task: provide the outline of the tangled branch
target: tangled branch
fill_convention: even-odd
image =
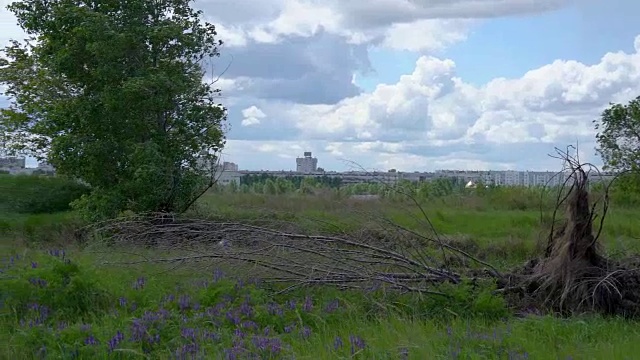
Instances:
[[[292,288],[305,285],[318,284],[334,285],[343,288],[361,288],[385,284],[389,287],[412,292],[445,295],[433,289],[433,285],[441,282],[460,283],[465,276],[444,266],[444,259],[437,259],[440,249],[423,247],[425,237],[418,234],[395,237],[392,244],[379,241],[371,236],[346,236],[310,235],[292,231],[293,224],[282,224],[280,229],[261,225],[198,219],[188,219],[171,214],[155,213],[127,217],[96,224],[91,227],[93,233],[103,238],[112,246],[122,245],[128,248],[142,246],[170,251],[173,256],[161,258],[121,262],[110,264],[177,263],[204,261],[215,262],[216,266],[232,267],[247,266],[258,267],[261,281],[275,283],[290,283]],[[446,249],[471,256],[447,244]]]

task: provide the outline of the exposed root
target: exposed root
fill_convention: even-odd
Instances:
[[[569,179],[572,183],[567,193],[563,196],[559,196],[558,207],[564,206],[566,210],[565,219],[560,228],[551,228],[546,249],[543,259],[528,264],[519,274],[514,274],[509,281],[503,284],[503,288],[512,290],[516,288],[521,290],[521,299],[526,298],[525,303],[532,304],[565,315],[588,312],[595,312],[633,317],[639,315],[640,273],[636,270],[611,261],[600,255],[597,235],[593,235],[593,226],[597,201],[591,207],[588,188],[588,177],[583,165],[567,154],[559,152],[571,171]],[[607,205],[605,196],[600,229],[606,213]]]

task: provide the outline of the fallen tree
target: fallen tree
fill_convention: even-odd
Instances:
[[[379,229],[348,234],[328,235],[307,234],[292,223],[278,223],[270,219],[246,223],[187,218],[171,214],[157,213],[125,217],[92,225],[90,230],[113,246],[137,247],[142,246],[168,251],[168,256],[132,261],[118,264],[207,262],[226,268],[251,267],[263,282],[287,284],[286,289],[312,285],[329,285],[344,288],[369,288],[378,284],[405,291],[445,296],[436,285],[445,282],[456,284],[481,278],[496,280],[501,293],[517,308],[529,307],[567,315],[582,312],[595,312],[633,317],[639,315],[640,293],[640,273],[636,268],[608,259],[602,255],[598,242],[608,208],[608,185],[602,197],[591,202],[589,191],[590,164],[581,164],[578,159],[558,150],[559,158],[565,162],[566,182],[559,190],[545,249],[540,258],[529,261],[526,266],[502,275],[494,266],[455,246],[454,242],[437,233],[425,210],[415,201],[431,233],[427,234],[406,228],[390,221],[378,223]],[[464,265],[453,268],[451,259],[456,258],[465,260],[456,262]],[[594,234],[594,223],[598,223],[598,231]],[[558,219],[563,209],[565,218]]]

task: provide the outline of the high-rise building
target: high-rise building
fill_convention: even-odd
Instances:
[[[9,170],[18,170],[25,169],[26,165],[26,158],[22,157],[0,157],[0,169]]]
[[[317,167],[318,159],[313,157],[312,156],[312,152],[304,152],[304,157],[300,158],[300,157],[296,158],[296,171],[302,173],[312,173],[317,171]]]
[[[236,171],[237,173],[238,169],[239,169],[237,164],[232,162],[229,162],[225,161],[224,163],[223,161],[222,170],[225,171]]]

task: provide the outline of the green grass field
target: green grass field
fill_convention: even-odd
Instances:
[[[102,262],[134,259],[139,255],[153,256],[153,250],[107,248],[102,245],[76,243],[73,232],[82,223],[71,211],[49,214],[0,214],[0,251],[3,255],[0,276],[0,359],[54,358],[145,359],[222,359],[227,358],[306,359],[633,359],[640,350],[640,327],[633,321],[591,315],[566,319],[549,316],[515,316],[500,297],[491,295],[491,286],[442,288],[451,298],[390,293],[381,290],[341,291],[331,288],[310,288],[277,295],[274,286],[248,280],[260,276],[249,271],[241,274],[210,264],[185,264],[179,267],[155,264],[115,265]],[[426,228],[414,205],[399,202],[355,203],[311,197],[214,194],[204,197],[193,215],[247,221],[266,218],[294,222],[310,232],[354,231],[386,218],[420,232]],[[436,201],[423,204],[438,233],[456,240],[476,255],[505,270],[536,255],[537,243],[545,234],[544,219],[534,205],[524,210],[510,210],[479,199]],[[607,217],[602,237],[604,251],[611,257],[622,257],[639,252],[636,238],[640,238],[640,209],[614,206]]]

